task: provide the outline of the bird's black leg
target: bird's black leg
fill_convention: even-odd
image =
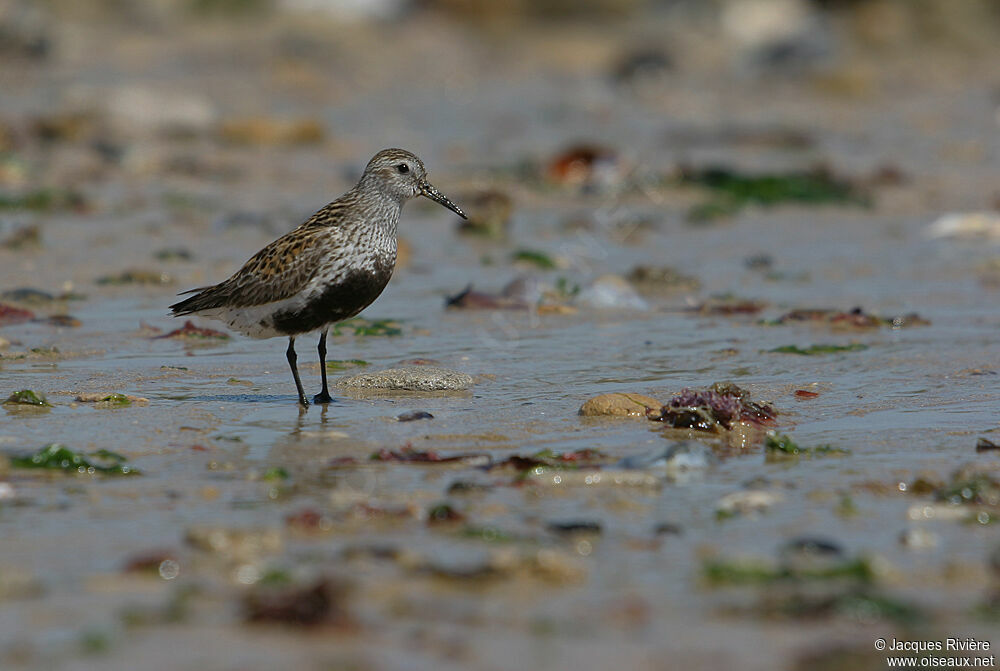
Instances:
[[[286,356],[293,375],[297,390],[299,403],[303,406],[308,406],[309,403],[305,396],[296,363],[297,361],[297,355],[294,349],[294,337],[290,336],[288,348],[286,352]]]
[[[313,397],[313,402],[317,404],[327,404],[333,401],[329,393],[328,388],[326,361],[327,350],[326,346],[327,330],[324,328],[319,340],[318,347],[318,351],[320,363],[322,382],[322,391]]]

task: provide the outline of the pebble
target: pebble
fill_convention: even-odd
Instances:
[[[348,388],[411,391],[451,391],[468,390],[475,383],[470,375],[449,369],[429,366],[404,366],[380,371],[368,372],[340,379],[337,383],[337,387]]]
[[[620,416],[645,417],[647,410],[659,410],[663,404],[656,399],[642,394],[627,392],[617,392],[597,396],[586,401],[579,410],[579,414],[583,416]]]
[[[627,457],[618,463],[619,467],[627,469],[650,470],[660,470],[665,472],[667,476],[672,478],[693,472],[702,471],[708,468],[715,462],[716,458],[711,449],[705,445],[694,441],[684,441],[675,443],[650,454]]]
[[[583,306],[596,309],[621,309],[645,311],[649,309],[649,305],[625,279],[616,275],[605,275],[597,279],[590,285],[582,290],[576,298],[576,304]]]
[[[1000,239],[1000,213],[988,212],[969,212],[965,213],[951,213],[943,215],[925,229],[925,235],[930,238],[975,239]]]
[[[926,549],[930,549],[938,545],[939,541],[939,537],[935,533],[918,527],[905,529],[900,535],[899,540],[900,544],[910,548],[921,550]]]
[[[746,490],[732,493],[720,498],[715,507],[719,513],[730,515],[742,515],[765,512],[776,504],[782,501],[783,497],[780,493],[761,490]]]

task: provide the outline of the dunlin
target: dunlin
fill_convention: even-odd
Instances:
[[[394,270],[397,251],[397,225],[404,202],[422,195],[467,218],[460,208],[426,181],[426,170],[420,158],[402,149],[385,149],[372,157],[355,187],[311,216],[307,221],[259,251],[233,275],[221,283],[184,292],[196,294],[169,307],[174,316],[194,314],[226,323],[232,329],[253,338],[289,337],[286,355],[297,389],[299,404],[308,405],[299,375],[294,345],[296,336],[320,330],[318,349],[321,367],[322,391],[313,398],[314,403],[330,403],[325,362],[328,325],[356,316],[382,293]]]

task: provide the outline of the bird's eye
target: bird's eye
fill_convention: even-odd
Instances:
[[[397,166],[398,173],[405,174],[409,172],[409,167],[406,163],[402,163]]]

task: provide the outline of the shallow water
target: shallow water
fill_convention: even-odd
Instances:
[[[55,407],[45,412],[7,411],[0,422],[0,449],[20,454],[57,441],[80,451],[111,448],[144,472],[136,478],[62,477],[11,469],[0,476],[17,494],[0,505],[0,658],[5,668],[145,668],[607,668],[794,668],[803,655],[838,646],[868,654],[875,636],[995,636],[996,625],[974,613],[995,584],[986,559],[997,546],[996,526],[909,516],[933,498],[898,491],[920,475],[944,482],[957,467],[977,463],[997,476],[1000,457],[973,451],[977,436],[997,437],[997,294],[973,270],[998,253],[995,243],[927,239],[923,229],[944,209],[982,208],[977,185],[997,184],[999,145],[985,84],[957,102],[942,83],[870,98],[846,101],[754,81],[676,78],[668,90],[638,103],[593,77],[542,70],[536,74],[492,73],[457,97],[439,80],[374,86],[362,99],[322,106],[289,95],[290,109],[319,110],[339,141],[324,149],[238,149],[180,145],[179,153],[209,154],[244,171],[232,182],[126,172],[86,184],[98,204],[91,214],[42,216],[44,247],[34,252],[1,251],[0,287],[72,288],[88,297],[65,306],[83,325],[68,330],[33,322],[0,329],[11,345],[0,362],[1,395],[26,387],[45,393]],[[336,403],[299,412],[280,340],[193,344],[154,338],[142,323],[167,331],[180,325],[164,316],[175,291],[222,279],[261,246],[344,188],[372,146],[409,145],[425,158],[434,184],[461,205],[463,191],[496,183],[516,194],[516,214],[508,243],[460,238],[450,213],[418,203],[405,208],[401,230],[414,252],[365,317],[400,320],[402,337],[332,337],[330,359],[364,359],[373,370],[420,358],[469,373],[478,381],[470,393],[369,395],[339,390]],[[803,163],[801,155],[730,147],[681,152],[657,141],[674,125],[745,123],[761,117],[814,131],[820,156],[839,170],[860,174],[883,160],[900,163],[912,182],[877,190],[876,207],[748,209],[731,221],[697,228],[683,222],[693,192],[671,188],[617,197],[533,187],[494,172],[526,155],[544,156],[575,137],[598,137],[653,170],[683,158],[760,167]],[[659,425],[642,419],[580,418],[578,407],[595,394],[634,390],[657,398],[731,379],[780,411],[778,428],[803,445],[831,444],[852,451],[846,457],[766,461],[759,445],[726,451],[708,471],[658,487],[510,486],[512,477],[467,467],[366,462],[380,448],[489,453],[494,458],[595,448],[614,459],[658,451],[670,442]],[[850,555],[873,557],[879,589],[929,614],[916,628],[858,613],[789,620],[756,615],[761,596],[752,588],[709,588],[699,577],[706,557],[774,559],[788,539],[831,538]],[[568,315],[444,310],[444,298],[468,285],[496,292],[521,271],[507,261],[513,248],[539,248],[565,260],[566,268],[538,274],[582,283],[641,264],[668,265],[699,278],[702,289],[653,299],[649,311],[581,311]],[[355,625],[314,629],[244,624],[240,617],[247,567],[259,573],[277,567],[298,578],[329,573],[353,584],[344,605]],[[918,312],[931,326],[839,333],[809,325],[763,326],[756,322],[799,307],[857,307],[884,316]],[[344,558],[345,551],[377,546],[406,552],[446,574],[475,569],[499,553],[515,556],[527,566],[494,581],[430,576],[405,560]],[[200,528],[275,531],[281,547],[233,554],[199,550],[189,536]],[[784,499],[764,513],[719,520],[717,500],[747,487],[779,492]],[[687,308],[712,294],[727,292],[769,303],[761,316],[703,316]],[[464,537],[459,526],[428,527],[421,512],[444,500],[467,516],[467,524],[515,537],[506,543]],[[170,581],[122,573],[128,558],[160,547],[178,558],[181,575]],[[168,286],[97,286],[95,277],[132,267],[156,268],[175,278]],[[129,627],[123,610],[160,608],[187,588],[196,590],[183,617]],[[120,392],[149,398],[149,405],[103,410],[72,399],[88,391]],[[784,344],[857,343],[869,349],[808,357],[767,352]],[[332,528],[311,535],[294,531],[285,518],[307,508],[329,516]],[[296,343],[307,394],[319,389],[313,336]],[[21,106],[59,90],[59,77],[41,72],[21,86]],[[650,215],[653,224],[622,241],[601,216]],[[90,85],[135,77],[98,65],[65,65]],[[552,532],[549,522],[600,522],[602,533],[584,537]],[[224,227],[220,218],[242,209],[262,214],[266,227]],[[594,231],[569,234],[560,223],[577,212],[599,213]],[[917,550],[898,542],[908,527],[935,533],[937,545]],[[153,251],[179,245],[193,250],[193,261],[151,262]],[[416,511],[400,520],[358,516],[357,505]],[[746,267],[747,256],[772,254],[778,281]],[[181,69],[164,68],[165,78],[204,92],[212,87]],[[938,123],[933,134],[892,121],[885,110]],[[447,494],[456,480],[494,484],[482,494]],[[220,84],[220,96],[261,74],[252,68]],[[941,148],[968,140],[982,144],[969,160]],[[738,94],[753,102],[752,113],[715,104]],[[164,203],[167,194],[181,194],[197,203],[179,212]],[[53,346],[59,356],[14,358],[32,348]],[[401,424],[394,417],[416,409],[435,418]],[[177,55],[177,47],[150,41],[148,53]],[[404,88],[406,116],[386,108]],[[274,466],[289,472],[286,481],[261,479]],[[355,457],[356,468],[330,468],[338,457]],[[655,533],[665,522],[681,527],[680,535]],[[818,391],[815,399],[798,400],[795,389]],[[173,145],[153,142],[148,151],[170,153]]]

